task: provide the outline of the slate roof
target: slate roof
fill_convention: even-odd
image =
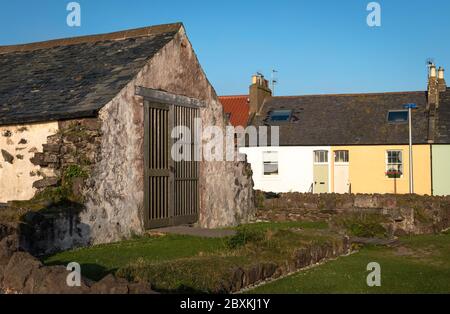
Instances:
[[[237,96],[220,96],[219,99],[224,108],[224,112],[230,115],[230,123],[234,126],[241,126],[246,127],[248,123],[249,115],[249,95],[239,95]]]
[[[427,102],[427,92],[401,92],[395,93],[356,94],[299,96],[285,97],[273,97],[266,100],[259,114],[252,119],[252,124],[257,126],[266,125],[280,125],[280,146],[290,146],[351,145],[408,144],[408,123],[397,124],[387,123],[387,115],[389,110],[402,110],[405,103],[417,103],[418,109],[413,112],[413,142],[419,144],[428,142],[428,122],[426,106]],[[450,89],[441,94],[441,103],[437,114],[436,143],[450,143]],[[291,109],[293,114],[290,122],[271,122],[269,118],[271,111],[280,109]]]
[[[442,144],[450,144],[450,89],[447,88],[446,92],[440,94],[440,105],[438,109],[437,108],[436,122],[435,143]]]
[[[126,85],[161,48],[171,41],[182,25],[177,23],[149,27],[101,35],[88,36],[22,45],[0,47],[0,125],[39,122],[95,116],[98,111],[118,94]]]

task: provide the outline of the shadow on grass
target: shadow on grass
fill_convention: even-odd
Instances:
[[[116,269],[109,269],[97,264],[86,263],[82,263],[80,264],[81,270],[81,274],[82,276],[94,281],[99,281],[109,274],[113,274],[118,270]],[[65,266],[70,263],[66,261],[53,261],[51,262],[46,264],[46,266],[61,266],[61,265]]]

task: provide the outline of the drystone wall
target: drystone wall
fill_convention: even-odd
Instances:
[[[42,146],[42,152],[36,152],[30,160],[34,164],[42,169],[52,169],[53,176],[47,176],[40,180],[33,183],[34,187],[40,191],[53,186],[64,185],[72,190],[68,191],[72,196],[82,198],[84,183],[89,184],[88,179],[92,171],[93,167],[101,158],[100,144],[101,140],[101,124],[99,120],[95,118],[88,119],[83,119],[62,121],[58,123],[58,132],[54,135],[48,136],[46,142]]]
[[[257,190],[257,219],[272,221],[310,221],[327,220],[332,221],[338,216],[352,214],[377,214],[386,218],[386,227],[391,235],[418,234],[427,234],[439,232],[450,228],[450,197],[422,196],[417,195],[365,194],[313,194],[297,193],[269,194]]]

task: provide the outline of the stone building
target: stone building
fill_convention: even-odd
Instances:
[[[216,94],[205,75],[189,42],[182,24],[168,24],[102,35],[89,36],[22,45],[0,47],[0,203],[21,200],[39,199],[56,194],[82,205],[83,209],[78,218],[79,231],[88,243],[105,243],[143,232],[146,228],[196,222],[205,228],[235,225],[248,219],[253,213],[253,184],[248,164],[244,162],[229,162],[223,161],[173,162],[167,150],[171,145],[170,127],[178,123],[191,124],[194,117],[200,117],[203,125],[213,125],[224,128],[228,123]]]

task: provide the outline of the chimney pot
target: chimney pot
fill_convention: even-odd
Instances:
[[[439,66],[438,75],[438,88],[439,92],[445,92],[447,89],[447,85],[445,80],[444,71],[445,71],[444,68],[440,67]]]
[[[433,63],[430,67],[430,77],[432,78],[436,78],[436,67]]]
[[[439,66],[438,75],[438,79],[442,80],[443,78],[444,80],[444,70],[445,72],[444,68],[440,67]]]

